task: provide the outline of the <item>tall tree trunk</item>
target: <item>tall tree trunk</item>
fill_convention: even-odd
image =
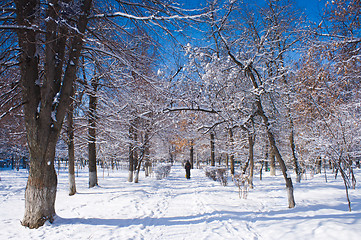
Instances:
[[[144,135],[144,138],[143,145],[140,149],[140,155],[138,161],[138,163],[136,169],[134,183],[138,183],[139,181],[139,175],[141,167],[143,160],[146,160],[147,162],[147,156],[149,156],[149,135],[147,130]]]
[[[191,169],[193,169],[194,163],[194,140],[191,140],[190,145],[190,157]]]
[[[295,207],[295,203],[293,191],[293,185],[291,177],[287,175],[287,169],[283,159],[276,145],[276,144],[273,133],[271,131],[269,121],[263,110],[261,103],[259,98],[256,102],[258,109],[258,114],[262,117],[267,133],[268,138],[271,146],[274,152],[276,158],[279,164],[285,180],[288,197],[288,202],[289,208],[293,208]]]
[[[143,148],[140,153],[140,156],[138,160],[138,164],[136,168],[134,180],[134,183],[138,183],[139,181],[139,175],[142,162],[142,161],[144,158],[144,148]]]
[[[133,152],[134,148],[134,145],[133,141],[134,141],[133,137],[134,131],[134,127],[131,125],[130,124],[129,131],[129,169],[128,182],[132,182],[133,181],[134,165],[134,156]]]
[[[229,129],[229,135],[230,151],[231,151],[230,156],[230,167],[231,175],[234,175],[235,171],[234,155],[234,151],[233,146],[234,142],[233,135],[233,131],[230,127]]]
[[[37,228],[41,226],[48,220],[52,222],[55,215],[55,203],[57,187],[57,177],[54,166],[55,152],[56,145],[70,101],[71,89],[75,80],[78,61],[83,42],[82,37],[86,27],[92,2],[91,0],[84,0],[81,4],[79,17],[75,21],[77,32],[73,32],[71,38],[67,36],[68,28],[64,25],[59,26],[56,22],[59,18],[58,11],[61,9],[57,6],[47,8],[37,0],[15,0],[16,24],[23,27],[16,30],[18,38],[19,53],[20,79],[22,89],[24,108],[24,116],[30,159],[29,175],[25,192],[25,211],[22,225],[32,228]],[[39,36],[40,31],[30,30],[34,26],[43,26],[42,31],[45,35]],[[73,50],[68,53],[68,62],[66,62],[65,46]],[[43,56],[39,58],[39,52]],[[39,71],[43,71],[40,77]],[[45,64],[39,63],[41,60]]]
[[[296,154],[296,149],[294,141],[294,126],[292,118],[289,113],[290,125],[290,134],[289,138],[292,154],[292,161],[294,166],[294,170],[296,174],[296,182],[299,183],[301,182],[301,174],[302,172],[300,168]]]
[[[138,149],[139,149],[138,140],[138,135],[137,128],[134,128],[133,135],[133,144],[134,142],[133,151],[133,166],[134,164],[133,170],[136,171],[137,171],[137,168],[139,160]],[[136,119],[135,124],[137,124],[137,120]]]
[[[69,164],[68,168],[69,174],[69,194],[70,196],[75,194],[76,193],[75,172],[75,157],[74,150],[75,152],[74,145],[74,136],[73,115],[74,105],[74,101],[72,98],[71,103],[71,105],[70,103],[67,117],[68,129],[67,127],[68,139],[68,158]],[[74,97],[74,92],[73,90],[71,96]]]
[[[288,197],[289,208],[295,207],[295,203],[294,199],[292,179],[287,175],[287,169],[285,164],[280,154],[276,145],[275,141],[269,122],[268,118],[265,113],[261,101],[261,95],[255,95],[255,104],[257,108],[257,113],[263,120],[267,134],[270,144],[274,151],[276,158],[279,163],[285,180]],[[228,51],[228,54],[235,63],[242,69],[244,69],[246,76],[248,76],[252,84],[255,91],[260,93],[258,85],[256,78],[257,76],[258,81],[261,81],[260,75],[253,67],[251,64],[246,66],[236,59],[236,57],[231,53],[230,49],[227,44],[223,37],[220,35],[224,42]]]
[[[301,181],[301,171],[296,154],[296,150],[294,138],[294,127],[293,118],[291,114],[291,110],[289,106],[290,101],[290,97],[289,93],[286,93],[286,104],[285,104],[287,111],[287,116],[289,120],[289,126],[290,132],[289,139],[292,155],[292,161],[294,166],[294,170],[296,174],[296,182],[300,183]],[[286,87],[288,84],[284,70],[284,65],[283,54],[280,54],[279,62],[280,66],[280,67],[277,68],[277,75],[282,76],[281,78]],[[281,41],[277,41],[278,43],[278,48],[281,52],[282,48],[280,42]],[[279,40],[279,36],[277,36],[277,40]]]
[[[253,184],[254,166],[254,138],[253,134],[249,133],[248,135],[249,147],[249,152],[250,168],[249,181],[249,185],[251,189],[253,188]]]
[[[211,157],[211,166],[215,166],[215,137],[213,132],[211,132],[210,135],[210,141]]]
[[[96,95],[97,89],[97,80],[93,79],[91,84],[92,86],[92,91],[90,92],[89,99],[89,127],[88,131],[89,135],[88,149],[89,155],[89,188],[91,188],[98,185],[97,174],[97,169],[96,148],[96,115],[97,99]]]
[[[148,177],[150,173],[150,168],[151,164],[150,159],[150,148],[149,139],[149,135],[146,131],[145,136],[145,148],[144,157],[145,165],[144,163],[145,167],[145,176]]]

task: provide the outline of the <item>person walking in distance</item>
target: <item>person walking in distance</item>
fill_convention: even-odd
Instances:
[[[186,174],[186,178],[189,179],[190,179],[190,175],[191,165],[189,161],[187,161],[185,165]]]

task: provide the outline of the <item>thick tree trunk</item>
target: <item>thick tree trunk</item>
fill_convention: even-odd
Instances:
[[[215,137],[213,132],[211,132],[210,135],[210,141],[211,157],[211,166],[215,166]]]
[[[56,215],[54,206],[56,197],[57,185],[57,177],[54,166],[55,150],[55,146],[53,142],[54,150],[46,152],[45,154],[37,149],[31,149],[30,156],[30,164],[29,175],[25,193],[25,213],[22,221],[22,225],[31,228],[37,228],[43,225],[47,221],[53,222],[54,216]]]
[[[58,5],[47,8],[43,5],[37,0],[15,0],[16,14],[16,21],[18,26],[25,26],[16,30],[18,38],[20,71],[24,108],[24,114],[30,158],[29,176],[25,193],[25,212],[22,224],[30,228],[37,228],[43,225],[46,220],[52,221],[55,215],[55,202],[57,186],[57,178],[54,167],[55,149],[66,112],[70,102],[71,89],[75,80],[78,61],[83,42],[82,37],[86,27],[92,2],[91,0],[84,0],[80,6],[81,13],[75,22],[77,31],[72,33],[71,39],[67,35],[68,29],[66,25],[59,26],[56,22],[60,17]],[[31,30],[25,27],[43,26],[44,35],[39,36],[39,31]],[[73,50],[68,52],[67,61],[65,55],[65,46]],[[39,58],[39,53],[44,55]],[[43,75],[39,76],[41,70]]]
[[[97,99],[96,95],[97,89],[97,80],[93,80],[92,83],[92,90],[89,96],[89,127],[88,131],[89,135],[88,150],[89,156],[89,188],[91,188],[98,185],[97,173],[96,154],[96,115]]]
[[[74,132],[73,119],[74,101],[70,101],[72,102],[69,107],[67,118],[68,128],[67,127],[68,139],[68,158],[69,164],[68,168],[69,174],[69,194],[70,196],[75,194],[76,193],[75,172],[75,157],[74,150],[75,152],[74,145]],[[74,94],[71,95],[74,96]]]

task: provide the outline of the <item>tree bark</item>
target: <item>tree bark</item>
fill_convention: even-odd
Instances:
[[[21,224],[31,228],[37,228],[43,225],[46,221],[53,222],[55,214],[55,204],[57,185],[57,177],[54,166],[55,148],[56,143],[54,141],[48,144],[54,146],[53,150],[50,149],[44,153],[35,148],[30,149],[30,164],[29,175],[25,193],[25,214]]]
[[[133,134],[133,140],[134,144],[133,149],[133,166],[134,164],[133,169],[135,171],[137,171],[137,168],[139,160],[138,149],[137,151],[138,147],[138,134],[136,129],[134,129]]]
[[[250,166],[249,183],[250,188],[253,189],[253,183],[254,165],[254,138],[253,134],[249,133],[248,135],[249,147],[249,154]]]
[[[89,135],[88,150],[89,157],[88,155],[89,161],[89,188],[91,188],[98,185],[97,172],[97,168],[96,147],[96,115],[97,99],[96,95],[97,89],[97,80],[93,78],[91,85],[92,89],[89,95],[89,127],[88,131]]]
[[[148,177],[150,173],[150,168],[151,164],[150,159],[150,148],[149,139],[149,135],[146,131],[145,136],[145,143],[144,158],[145,164],[144,162],[145,170],[145,177]]]
[[[133,152],[134,146],[133,141],[134,127],[131,125],[130,124],[129,131],[129,169],[128,182],[132,182],[133,181],[134,163],[134,157]]]
[[[210,135],[210,141],[211,157],[211,166],[215,166],[215,137],[213,132],[211,132]]]
[[[147,158],[149,155],[149,135],[147,130],[144,135],[144,140],[143,145],[140,149],[140,157],[139,157],[136,169],[134,183],[138,183],[139,181],[139,175],[142,163],[145,158],[147,162]]]
[[[71,196],[75,194],[76,193],[75,172],[75,157],[74,150],[75,152],[74,145],[74,133],[73,118],[74,102],[75,101],[71,100],[71,105],[70,103],[67,117],[68,129],[67,127],[68,139],[68,158],[69,164],[68,168],[69,174],[69,195]],[[72,94],[72,97],[74,97],[74,90]]]
[[[296,182],[299,183],[301,182],[301,174],[302,172],[300,168],[296,154],[296,149],[294,141],[294,126],[292,118],[289,113],[290,125],[290,135],[289,137],[292,154],[292,161],[294,166],[294,170],[296,174]]]

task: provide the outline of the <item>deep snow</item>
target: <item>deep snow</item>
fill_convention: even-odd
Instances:
[[[294,183],[296,205],[295,209],[288,209],[285,188],[282,176],[272,177],[264,173],[262,182],[257,175],[254,180],[255,188],[249,192],[247,199],[239,199],[237,187],[231,182],[225,187],[207,178],[202,170],[194,169],[190,180],[185,179],[185,173],[180,164],[175,164],[168,178],[157,181],[155,177],[145,178],[143,172],[139,184],[127,183],[127,172],[122,170],[106,172],[98,169],[99,187],[89,189],[86,169],[81,170],[76,180],[78,193],[74,196],[68,196],[68,179],[66,169],[60,170],[56,207],[57,216],[53,224],[47,223],[41,228],[32,230],[22,227],[20,223],[24,213],[24,194],[28,171],[0,170],[0,239],[165,239],[169,240],[178,239],[293,239],[361,239],[361,189],[349,190],[352,203],[352,213],[348,211],[342,179],[335,179],[328,173],[328,183],[325,183],[324,174],[316,175],[312,178],[308,175],[306,180],[299,184]],[[360,180],[361,171],[357,170],[357,175]]]

